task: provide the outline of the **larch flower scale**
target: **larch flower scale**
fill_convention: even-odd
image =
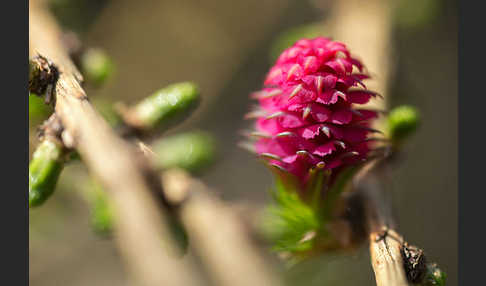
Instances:
[[[368,102],[371,98],[377,96],[375,92],[368,90],[362,81],[370,77],[363,72],[363,66],[360,61],[352,56],[344,44],[322,37],[311,39],[301,39],[281,54],[266,76],[263,89],[251,95],[258,100],[258,107],[247,115],[248,118],[256,118],[255,130],[250,133],[251,138],[256,138],[253,144],[254,150],[270,165],[294,176],[300,185],[298,189],[305,190],[312,176],[313,170],[324,170],[329,176],[328,185],[332,183],[338,174],[346,167],[365,160],[372,147],[372,141],[369,135],[377,131],[370,128],[371,120],[377,116],[377,112],[356,107]]]

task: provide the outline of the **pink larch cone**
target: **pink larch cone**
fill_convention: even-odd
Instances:
[[[257,139],[254,144],[256,152],[270,164],[295,176],[303,190],[308,182],[311,171],[316,169],[331,170],[331,180],[346,167],[366,159],[371,148],[369,136],[374,130],[370,128],[370,121],[378,115],[375,111],[359,109],[355,105],[364,104],[377,94],[368,90],[361,80],[369,78],[363,71],[363,66],[360,61],[352,57],[344,44],[320,37],[313,39],[302,39],[284,51],[266,76],[263,89],[251,95],[259,101],[258,109],[250,113],[249,117],[256,118],[255,131],[250,135]]]

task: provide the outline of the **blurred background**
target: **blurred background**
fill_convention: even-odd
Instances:
[[[359,55],[372,73],[378,80],[386,78],[386,84],[378,85],[391,107],[401,104],[415,105],[421,113],[422,126],[408,143],[403,160],[391,174],[389,191],[399,229],[407,240],[424,249],[428,258],[438,263],[448,276],[448,285],[457,285],[457,2],[452,0],[379,0],[367,1],[345,0],[336,1],[326,0],[180,0],[106,1],[50,0],[51,9],[65,29],[76,32],[85,46],[100,47],[111,57],[115,67],[113,76],[101,87],[86,87],[92,102],[117,101],[132,103],[173,82],[191,80],[200,85],[203,99],[201,105],[193,115],[168,134],[196,128],[211,132],[217,140],[217,158],[215,163],[200,176],[223,200],[262,206],[271,199],[268,191],[272,184],[271,173],[250,154],[236,145],[244,139],[239,132],[252,124],[242,118],[253,103],[248,94],[260,89],[265,75],[279,51],[301,36],[330,36],[339,41],[349,34],[340,31],[336,15],[354,11],[373,11],[371,18],[379,21],[359,23],[351,33],[358,35],[371,35],[368,42],[357,42],[350,45],[351,51]],[[64,171],[55,194],[43,207],[30,210],[29,237],[29,277],[31,285],[131,285],[111,239],[97,235],[91,230],[87,202],[73,186],[73,182],[84,169],[80,164],[70,164]],[[366,246],[352,254],[327,256],[304,263],[288,272],[288,279],[295,285],[374,285],[374,278]],[[367,57],[366,47],[374,46],[373,36],[384,52]],[[30,148],[35,146],[35,125],[32,125]]]

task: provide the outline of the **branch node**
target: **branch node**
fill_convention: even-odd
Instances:
[[[39,96],[45,95],[45,103],[50,104],[54,102],[54,89],[56,82],[59,77],[59,71],[57,67],[53,64],[51,60],[39,54],[38,55],[29,60],[29,92],[33,93]]]
[[[54,113],[38,127],[38,137],[41,141],[46,139],[53,140],[62,145],[64,145],[60,135],[64,132],[64,128],[60,119],[57,115],[58,114]]]
[[[406,275],[408,281],[415,284],[420,283],[424,280],[426,274],[427,268],[426,263],[426,257],[424,254],[423,250],[415,246],[411,245],[410,246],[407,242],[403,242],[401,246],[400,251],[403,259],[403,263]]]

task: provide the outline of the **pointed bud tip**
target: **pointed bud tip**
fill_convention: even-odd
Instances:
[[[285,112],[279,111],[277,112],[276,112],[264,118],[267,119],[265,120],[271,119],[285,115]]]
[[[303,87],[302,88],[302,84],[300,84],[296,86],[291,93],[288,98],[288,100],[292,99],[295,96],[301,91]]]
[[[330,137],[331,136],[329,127],[325,126],[323,126],[322,125],[321,130],[329,139]]]
[[[322,161],[318,163],[317,162],[316,166],[318,169],[322,169],[326,166],[325,162],[322,162]]]
[[[282,161],[282,158],[279,156],[274,154],[268,153],[260,153],[259,156],[263,158],[268,159],[280,161]]]
[[[296,154],[303,157],[311,155],[310,154],[308,151],[304,150],[299,150],[301,151],[297,151]]]
[[[295,133],[289,131],[285,131],[285,132],[278,133],[275,137],[279,138],[284,137],[296,136],[295,135]]]
[[[305,107],[303,111],[302,118],[303,119],[305,120],[307,118],[311,111],[311,109],[310,105],[306,107]]]

